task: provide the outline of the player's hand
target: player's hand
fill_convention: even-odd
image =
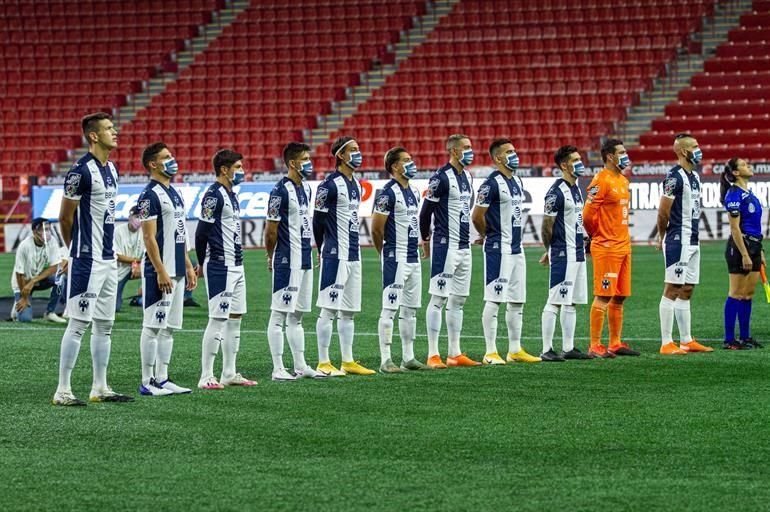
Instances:
[[[476,245],[483,245],[485,240],[485,238],[483,237],[479,237],[473,242],[475,246]]]
[[[167,272],[164,269],[163,272],[158,274],[157,279],[158,286],[161,293],[166,294],[170,294],[173,288],[171,279]]]
[[[656,240],[655,246],[656,250],[661,251],[662,249],[662,238],[658,237]]]
[[[28,299],[25,297],[21,297],[17,303],[16,304],[16,310],[17,312],[21,312],[27,307],[28,307],[29,303]]]
[[[422,246],[422,259],[429,259],[431,255],[430,242],[429,240],[423,242],[421,248]]]
[[[742,257],[742,266],[743,270],[747,271],[751,271],[753,266],[753,263],[751,258],[748,254],[744,254]]]
[[[544,266],[550,265],[549,264],[549,253],[546,251],[541,257],[539,260],[539,263]]]
[[[68,259],[63,259],[60,264],[59,267],[59,273],[66,273],[68,270]]]
[[[267,269],[270,273],[271,272],[273,271],[273,267],[272,258],[270,255],[267,255]]]
[[[196,268],[196,274],[198,278],[203,278],[204,276],[203,271],[203,267],[200,263]]]
[[[190,291],[194,290],[197,286],[197,274],[194,267],[190,266],[186,268],[186,281],[187,279],[186,291]]]

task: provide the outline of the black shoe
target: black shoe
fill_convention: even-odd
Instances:
[[[192,297],[185,299],[183,305],[185,307],[200,307],[200,304],[195,301]]]
[[[133,307],[140,307],[142,306],[141,297],[139,296],[135,296],[130,298],[130,300],[129,305]]]
[[[632,349],[623,342],[617,349],[613,349],[608,346],[608,351],[618,356],[640,356],[640,352]]]
[[[749,350],[753,348],[753,346],[745,343],[739,340],[732,340],[723,342],[723,349],[728,350]]]
[[[566,360],[585,360],[594,359],[595,356],[581,352],[578,348],[574,348],[567,352],[562,352],[561,357]]]
[[[552,349],[546,352],[545,352],[540,355],[542,362],[563,362],[566,360],[562,356],[557,353]]]
[[[745,339],[741,340],[742,343],[747,346],[754,349],[759,349],[763,348],[763,345],[752,338],[750,337]]]

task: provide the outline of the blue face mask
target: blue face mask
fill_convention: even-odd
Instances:
[[[417,168],[416,164],[412,161],[407,163],[403,165],[404,176],[408,179],[412,179],[416,176],[417,172]]]
[[[348,163],[350,167],[354,169],[358,169],[362,164],[362,156],[361,152],[357,151],[350,154]]]
[[[243,182],[245,178],[245,174],[243,170],[237,170],[239,171],[235,171],[233,176],[232,183],[233,186],[236,186]]]
[[[163,174],[170,178],[174,176],[178,171],[178,164],[174,158],[171,158],[164,161],[161,171]]]
[[[518,156],[515,152],[507,155],[507,160],[504,166],[511,171],[514,172],[518,169],[520,161]]]
[[[701,163],[703,155],[702,152],[701,148],[697,148],[691,152],[690,151],[690,155],[688,159],[691,164],[695,166],[699,165]]]
[[[474,159],[474,154],[472,149],[469,149],[462,151],[462,155],[459,161],[464,167],[470,166],[472,163]]]
[[[303,179],[309,178],[313,171],[313,166],[312,161],[308,160],[309,161],[303,161],[300,166],[299,173]]]
[[[576,177],[583,176],[585,173],[585,167],[582,161],[578,161],[574,163],[573,168],[573,173]]]
[[[622,170],[626,169],[630,164],[630,159],[628,155],[621,155],[618,162],[618,167],[621,171]]]

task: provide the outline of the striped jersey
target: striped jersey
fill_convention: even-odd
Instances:
[[[384,259],[413,263],[419,261],[418,250],[419,233],[418,212],[420,197],[419,192],[413,186],[402,187],[396,180],[391,179],[385,186],[375,202],[374,213],[388,216],[385,227],[382,255]]]
[[[137,204],[139,218],[144,222],[156,219],[156,234],[155,239],[158,245],[161,259],[165,269],[170,277],[185,277],[185,255],[187,248],[187,239],[184,204],[181,196],[172,185],[168,187],[152,179],[139,196]],[[157,273],[145,252],[144,275]]]
[[[665,235],[665,242],[669,244],[676,244],[699,245],[700,192],[701,188],[698,174],[694,171],[688,173],[681,166],[677,165],[670,170],[663,183],[663,195],[673,200],[668,224]]]
[[[278,222],[278,240],[273,256],[273,266],[295,269],[308,269],[312,268],[311,255],[311,242],[312,232],[308,212],[311,195],[310,187],[304,180],[297,186],[289,177],[284,177],[276,185],[271,192],[268,207],[267,220]]]
[[[429,181],[428,188],[425,199],[433,202],[437,202],[439,207],[435,209],[433,219],[434,231],[432,237],[435,242],[442,244],[448,243],[448,249],[469,249],[470,222],[470,212],[472,200],[472,192],[470,174],[464,170],[459,175],[449,163],[436,171]]]
[[[64,198],[80,201],[75,212],[70,251],[70,257],[108,261],[115,259],[113,244],[115,217],[115,199],[117,192],[118,173],[115,166],[110,160],[104,166],[89,152],[80,159],[67,174],[64,184]]]
[[[740,217],[740,229],[742,234],[762,238],[762,215],[763,209],[760,201],[754,193],[750,190],[745,190],[733,184],[728,190],[725,197],[725,208],[729,215],[736,217]]]
[[[241,235],[240,211],[237,193],[228,189],[219,182],[215,182],[207,189],[202,200],[199,221],[212,224],[207,241],[206,258],[207,262],[214,262],[222,264],[228,267],[239,267],[243,265],[243,259]]]
[[[584,232],[582,216],[583,204],[582,195],[577,183],[570,185],[566,180],[559,178],[551,187],[545,196],[544,215],[555,218],[549,254],[551,260],[565,258],[569,261],[585,262]]]
[[[521,179],[517,176],[513,175],[510,179],[505,177],[500,171],[494,171],[479,188],[476,202],[477,206],[485,208],[486,232],[484,251],[489,253],[518,254],[522,252],[522,208],[524,197],[524,191]]]
[[[315,211],[327,213],[322,252],[323,258],[332,258],[347,261],[359,261],[360,257],[359,236],[359,222],[360,186],[356,178],[349,179],[338,170],[331,174],[318,186],[315,202]]]

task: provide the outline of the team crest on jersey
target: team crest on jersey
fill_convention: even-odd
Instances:
[[[381,213],[387,214],[389,211],[389,199],[386,193],[381,193],[377,200],[376,207],[376,212]]]
[[[599,186],[597,185],[593,185],[595,186],[590,187],[587,192],[588,198],[590,200],[594,198],[598,193],[599,191]]]
[[[435,177],[430,180],[428,185],[427,196],[432,198],[436,196],[435,195],[439,187],[440,183],[440,182],[439,178]]]
[[[557,198],[555,194],[549,194],[545,196],[544,210],[546,214],[552,214],[556,213],[556,206]]]
[[[268,208],[268,217],[273,218],[278,217],[282,200],[280,196],[274,196],[270,198]]]
[[[65,183],[65,196],[73,196],[77,195],[82,176],[80,174],[72,173],[67,176]]]
[[[483,205],[487,203],[487,199],[490,191],[490,186],[488,185],[484,185],[479,188],[477,196],[477,203],[481,205]]]
[[[677,182],[676,177],[672,176],[667,178],[664,182],[663,187],[664,195],[670,196],[673,195],[676,188]]]
[[[142,219],[148,219],[150,215],[150,206],[151,202],[150,199],[144,199],[139,201],[137,206],[138,210],[138,216]]]
[[[214,218],[214,212],[216,208],[217,204],[217,198],[213,197],[208,197],[203,201],[201,213],[201,217],[205,220],[210,220]]]
[[[324,188],[318,188],[317,193],[315,204],[315,208],[324,208],[328,194],[328,189]]]
[[[749,203],[748,208],[748,212],[752,214],[755,213],[756,209],[754,203]]]

